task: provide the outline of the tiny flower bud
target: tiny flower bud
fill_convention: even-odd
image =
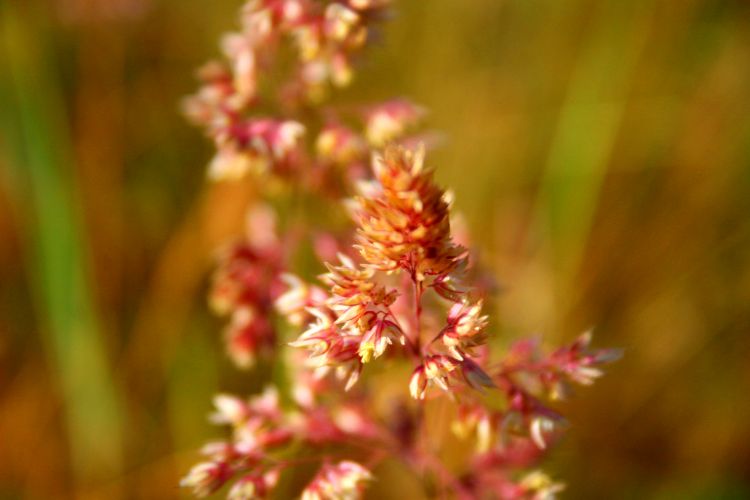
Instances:
[[[441,355],[433,355],[426,358],[422,365],[415,369],[411,377],[409,386],[411,396],[415,399],[424,399],[426,390],[430,385],[435,384],[446,392],[449,391],[449,383],[448,378],[451,373],[458,365],[458,361],[447,356]]]
[[[267,488],[263,477],[252,474],[243,477],[236,482],[229,491],[227,495],[227,500],[253,500],[265,497],[267,493]]]
[[[280,277],[288,287],[287,291],[276,299],[274,303],[277,311],[281,314],[287,317],[290,323],[297,326],[302,325],[309,316],[307,308],[322,305],[328,298],[326,293],[318,287],[308,285],[296,276],[286,273]]]
[[[214,404],[217,409],[217,413],[213,414],[211,419],[214,423],[221,424],[238,424],[244,420],[248,414],[248,409],[246,403],[238,398],[227,394],[219,394],[214,397]]]
[[[180,482],[181,487],[191,488],[195,496],[200,497],[206,497],[220,488],[226,481],[230,477],[231,473],[226,464],[222,462],[203,462],[194,466],[184,478]]]
[[[406,130],[414,125],[421,119],[424,114],[423,109],[405,100],[396,100],[374,107],[368,111],[366,118],[366,135],[369,141],[375,146],[380,147],[402,136]]]
[[[545,434],[551,432],[555,426],[555,422],[549,418],[542,416],[537,416],[532,419],[530,426],[530,435],[534,443],[541,449],[546,448],[546,443]]]
[[[565,489],[565,485],[561,483],[556,483],[546,474],[540,471],[533,471],[525,476],[521,481],[519,485],[526,496],[533,500],[554,500],[557,494]]]
[[[412,398],[420,400],[424,399],[428,381],[425,372],[424,366],[420,366],[415,369],[410,379],[409,387]]]
[[[343,41],[350,35],[360,20],[360,16],[354,11],[339,3],[332,3],[326,8],[325,15],[325,31],[327,36],[336,41]]]
[[[329,500],[348,499],[355,500],[361,498],[366,482],[372,480],[372,475],[367,469],[355,462],[349,461],[343,461],[333,465],[324,465],[315,477],[304,490],[301,496],[302,500]]]

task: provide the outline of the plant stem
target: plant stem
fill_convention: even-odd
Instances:
[[[414,305],[415,323],[414,328],[415,334],[415,338],[414,342],[416,347],[416,351],[421,354],[421,324],[422,304],[423,286],[421,281],[417,280],[415,275],[412,273],[412,280],[414,292]]]
[[[403,337],[411,352],[417,361],[420,361],[421,359],[419,348],[413,341],[404,331],[397,317],[395,316],[390,307],[386,307],[387,314],[403,333]]]

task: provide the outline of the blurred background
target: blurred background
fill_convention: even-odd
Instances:
[[[564,409],[572,426],[545,469],[568,483],[566,498],[750,499],[750,43],[750,4],[743,0],[489,0],[420,2],[400,0],[380,44],[370,49],[348,94],[364,101],[406,95],[429,109],[428,127],[444,132],[445,142],[431,155],[441,183],[453,189],[485,262],[503,285],[491,323],[504,339],[539,332],[548,343],[565,341],[594,325],[597,346],[623,346],[626,354],[595,387],[580,390]],[[235,26],[239,0],[0,0],[0,498],[171,498],[181,495],[176,485],[204,441],[221,433],[206,422],[211,396],[217,389],[247,392],[253,375],[237,373],[221,352],[220,322],[208,314],[204,299],[213,249],[240,231],[245,203],[242,191],[230,185],[206,185],[203,174],[212,146],[179,115],[179,98],[195,90],[194,69],[216,53],[218,36]]]

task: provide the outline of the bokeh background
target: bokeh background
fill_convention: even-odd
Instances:
[[[539,332],[550,343],[566,340],[594,325],[597,346],[624,346],[625,356],[598,385],[580,391],[565,407],[572,428],[545,468],[568,483],[566,498],[750,499],[750,4],[743,0],[402,0],[380,43],[369,50],[348,98],[364,100],[406,95],[430,109],[428,126],[443,133],[442,146],[431,155],[441,182],[454,190],[485,262],[503,285],[492,324],[503,339]],[[179,114],[179,99],[194,89],[193,69],[217,53],[218,34],[233,27],[239,0],[0,0],[0,498],[172,498],[180,495],[175,483],[196,457],[195,448],[219,432],[205,422],[211,396],[217,389],[247,391],[254,375],[237,373],[222,354],[219,322],[208,314],[204,299],[213,249],[241,229],[245,195],[240,188],[204,183],[204,167],[212,148]]]

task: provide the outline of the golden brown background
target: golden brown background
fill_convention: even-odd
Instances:
[[[737,499],[750,497],[750,223],[750,3],[739,0],[401,0],[381,42],[368,51],[354,86],[343,95],[349,101],[408,95],[431,110],[427,125],[444,133],[441,147],[431,155],[441,182],[454,190],[485,261],[503,285],[492,323],[501,340],[538,332],[551,343],[566,340],[593,324],[597,346],[624,346],[625,356],[596,387],[580,390],[565,407],[572,428],[545,468],[569,484],[565,498]],[[256,387],[251,374],[238,374],[220,352],[219,322],[207,313],[204,297],[213,248],[239,230],[244,202],[240,188],[204,183],[203,169],[212,147],[178,115],[179,98],[194,89],[193,69],[216,53],[219,33],[234,27],[240,0],[0,0],[0,498],[168,498],[180,495],[176,485],[203,441],[221,434],[205,422],[211,395],[218,389],[246,392]]]

